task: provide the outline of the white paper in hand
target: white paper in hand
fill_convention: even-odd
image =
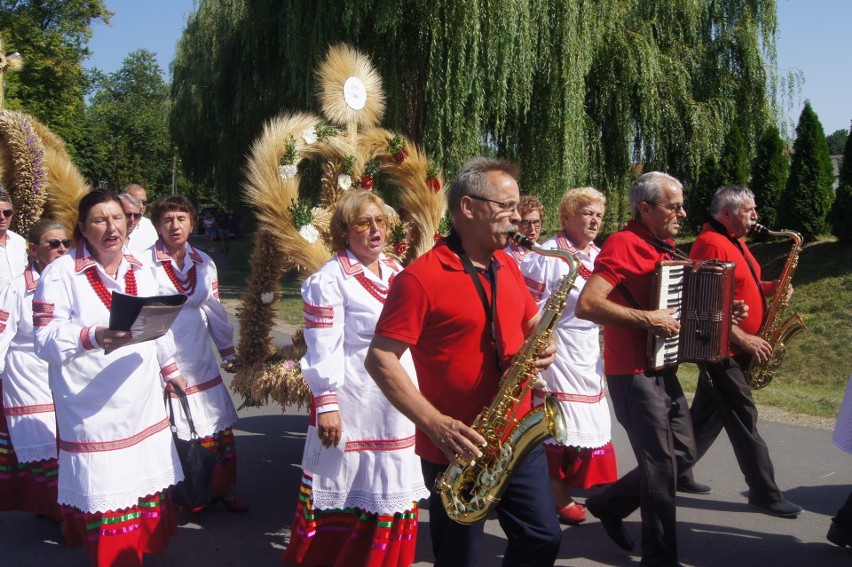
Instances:
[[[341,435],[341,439],[339,445],[328,448],[323,446],[321,441],[318,436],[316,426],[309,426],[308,428],[302,464],[303,471],[310,474],[329,477],[337,475],[341,467],[345,451],[345,444],[346,442],[345,433]]]

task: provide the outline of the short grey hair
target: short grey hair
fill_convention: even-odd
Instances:
[[[655,204],[664,198],[664,186],[672,184],[677,188],[682,190],[682,185],[679,180],[668,174],[656,171],[652,171],[639,176],[633,183],[630,190],[629,199],[631,210],[634,220],[640,219],[640,203],[645,202]]]
[[[735,213],[743,203],[748,199],[754,200],[754,194],[751,189],[746,186],[740,185],[734,185],[732,186],[723,186],[716,191],[712,200],[710,210],[711,214],[714,218],[720,215],[725,208],[730,208]]]
[[[467,162],[451,185],[447,193],[448,207],[451,215],[459,211],[461,201],[464,196],[472,196],[485,197],[489,194],[489,190],[492,186],[486,175],[493,171],[502,171],[517,180],[520,173],[519,167],[513,163],[505,159],[485,157],[475,157]]]
[[[122,202],[126,202],[141,210],[142,206],[140,201],[132,195],[128,193],[123,193],[117,196]]]
[[[46,219],[42,218],[31,226],[27,234],[27,238],[30,243],[37,244],[46,233],[53,230],[61,230],[67,237],[68,233],[67,228],[61,223],[52,219]]]
[[[10,204],[11,205],[12,204],[12,200],[9,194],[4,190],[0,190],[0,202],[6,202]]]

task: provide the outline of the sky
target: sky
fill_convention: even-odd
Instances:
[[[778,8],[779,30],[777,42],[778,66],[781,73],[791,71],[804,77],[804,82],[793,100],[787,121],[790,131],[797,121],[805,101],[809,99],[827,134],[842,129],[849,129],[852,118],[852,73],[848,72],[850,55],[852,51],[852,35],[848,31],[852,18],[852,0],[776,0]],[[117,72],[127,54],[142,48],[155,52],[167,82],[169,78],[169,66],[173,58],[176,44],[184,28],[188,14],[194,11],[194,0],[107,0],[106,4],[114,14],[111,25],[98,24],[93,27],[94,35],[89,45],[92,55],[83,65],[88,68],[96,67],[105,72]]]

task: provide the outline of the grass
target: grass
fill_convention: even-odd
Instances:
[[[823,417],[835,417],[852,367],[852,327],[849,323],[852,318],[852,247],[841,244],[829,237],[805,245],[793,279],[795,291],[787,315],[798,311],[808,329],[791,341],[782,365],[767,388],[755,391],[754,396],[759,404],[776,406],[787,411]],[[232,241],[227,270],[220,264],[220,288],[224,297],[239,298],[245,289],[245,282],[249,274],[249,261],[252,239],[247,237]],[[763,268],[763,279],[777,279],[791,250],[791,241],[783,238],[749,245]],[[283,295],[277,307],[279,320],[289,324],[301,325],[303,320],[299,283],[294,274],[288,274],[282,279]],[[685,390],[694,391],[698,368],[691,364],[684,364],[678,373]],[[694,237],[680,241],[678,246],[687,251]]]

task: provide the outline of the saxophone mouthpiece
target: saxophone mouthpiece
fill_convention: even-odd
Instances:
[[[754,233],[763,235],[768,233],[769,229],[762,224],[755,222],[750,225],[750,231]]]
[[[514,232],[516,233],[510,233],[510,237],[516,244],[520,245],[529,250],[533,250],[536,245],[536,243],[526,236],[520,233]]]

